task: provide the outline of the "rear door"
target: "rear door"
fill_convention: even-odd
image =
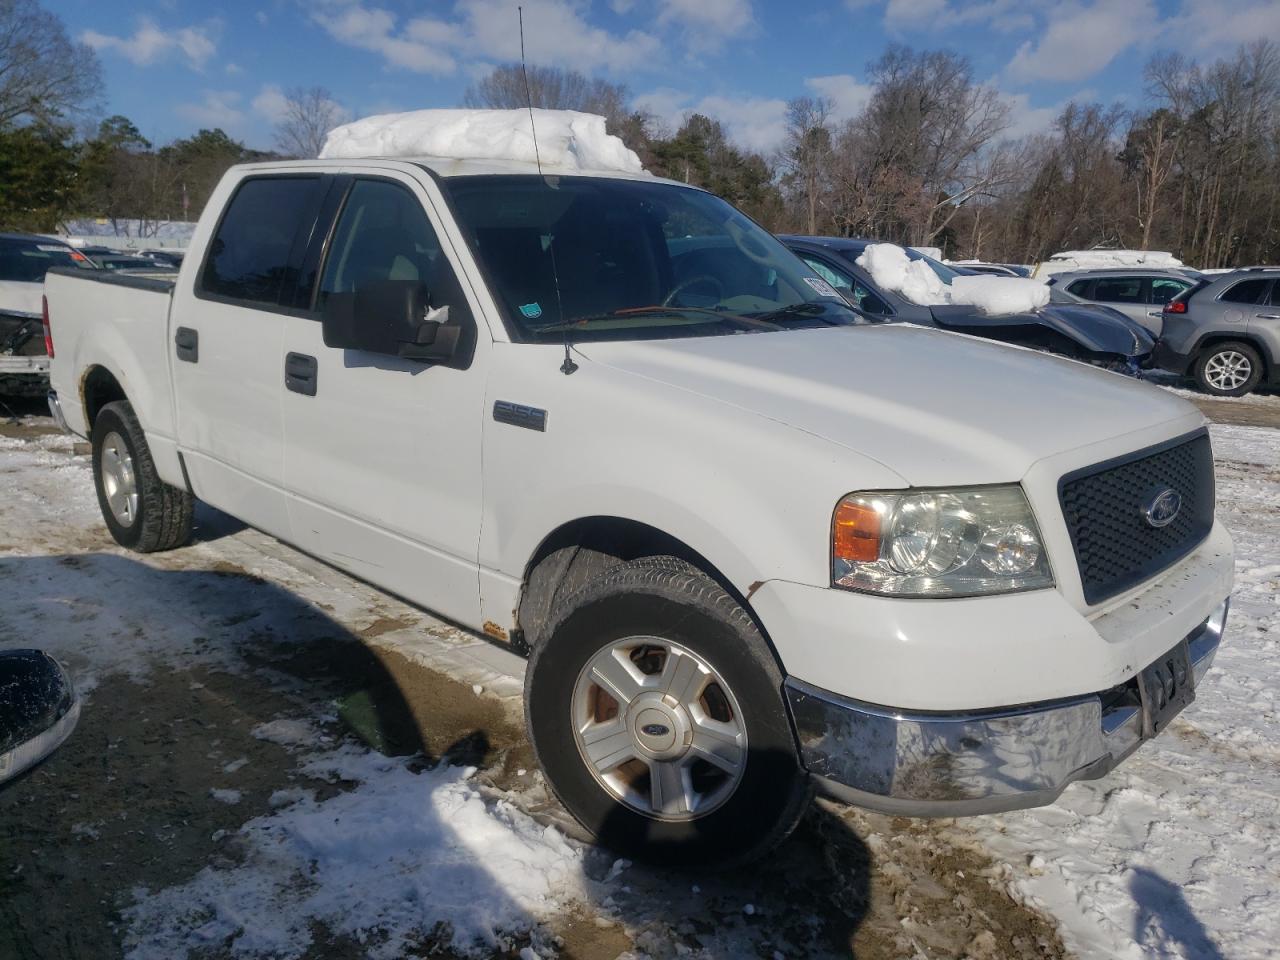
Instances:
[[[238,182],[208,243],[205,258],[175,292],[170,341],[179,446],[196,496],[278,537],[288,535],[281,405],[284,371],[283,340],[285,307],[281,300],[291,294],[329,179],[319,174],[253,175]]]
[[[286,317],[283,350],[296,375],[284,392],[285,471],[294,541],[305,550],[401,596],[466,624],[479,623],[478,548],[481,512],[481,446],[489,339],[476,336],[477,303],[466,285],[437,214],[444,201],[412,177],[387,171],[372,175],[345,176],[336,221],[321,245],[316,289],[310,293],[310,310]],[[320,318],[329,295],[357,293],[363,285],[387,280],[416,281],[428,287],[432,308],[448,307],[454,320],[467,324],[469,344],[457,366],[433,364],[359,350],[326,347]]]
[[[1106,276],[1095,279],[1088,298],[1117,310],[1158,334],[1160,325],[1158,318],[1154,319],[1148,315],[1151,310],[1148,300],[1147,278],[1140,276]]]

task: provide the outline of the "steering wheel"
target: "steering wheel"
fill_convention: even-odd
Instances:
[[[662,301],[662,306],[672,306],[681,294],[688,289],[701,283],[711,283],[717,287],[716,300],[723,299],[724,289],[723,283],[717,277],[707,274],[701,274],[686,279],[676,284]]]

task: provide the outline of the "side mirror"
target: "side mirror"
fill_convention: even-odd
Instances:
[[[57,661],[39,650],[0,650],[0,785],[17,777],[56,750],[72,732],[79,718],[80,705],[71,682]]]
[[[322,317],[322,331],[325,345],[334,348],[353,349],[429,362],[447,362],[453,358],[461,342],[462,324],[450,319],[450,307],[431,309],[429,291],[425,285],[412,280],[380,280],[365,284],[353,294],[331,294],[326,301]]]

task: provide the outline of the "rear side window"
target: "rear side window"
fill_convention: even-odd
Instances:
[[[1127,303],[1145,303],[1145,298],[1143,292],[1143,280],[1139,277],[1109,277],[1096,279],[1091,299],[1102,302]]]
[[[1152,278],[1151,283],[1151,304],[1160,305],[1166,304],[1179,294],[1190,287],[1190,283],[1167,278]]]
[[[309,238],[321,192],[322,178],[313,177],[262,177],[245,180],[237,189],[218,227],[205,262],[201,280],[202,293],[257,304],[276,305],[282,288],[296,283],[302,250]]]
[[[1071,283],[1067,288],[1067,292],[1087,299],[1089,296],[1089,287],[1093,281],[1089,279],[1082,279]]]
[[[1220,300],[1227,302],[1250,304],[1257,304],[1266,292],[1271,280],[1263,278],[1245,280],[1237,283],[1221,295]]]

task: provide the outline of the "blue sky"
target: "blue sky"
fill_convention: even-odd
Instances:
[[[786,99],[815,92],[833,98],[837,117],[853,113],[867,100],[866,67],[890,42],[955,50],[970,56],[977,76],[1009,97],[1014,135],[1042,129],[1071,98],[1142,100],[1142,66],[1154,51],[1173,48],[1199,60],[1212,60],[1257,37],[1280,39],[1280,0],[641,0],[523,0],[529,61],[576,69],[626,83],[640,105],[674,126],[689,109],[717,116],[742,145],[766,151],[777,145]],[[254,147],[269,148],[284,89],[323,85],[350,116],[458,104],[466,87],[492,65],[518,57],[516,0],[229,0],[217,6],[195,0],[161,0],[136,4],[95,0],[44,0],[66,23],[72,35],[96,48],[105,71],[105,113],[124,113],[158,144],[215,125]]]

